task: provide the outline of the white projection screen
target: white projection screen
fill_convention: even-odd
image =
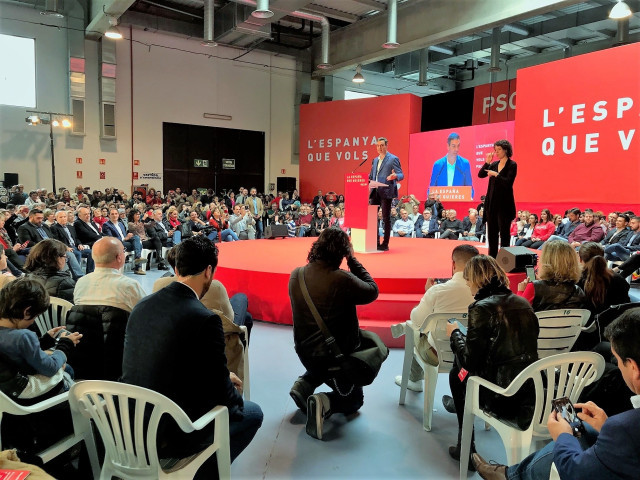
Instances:
[[[0,34],[0,104],[5,105],[36,108],[35,66],[35,40],[31,38],[25,38]]]

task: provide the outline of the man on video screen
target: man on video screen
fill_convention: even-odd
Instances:
[[[472,187],[472,198],[473,196],[473,186],[470,165],[469,161],[457,154],[461,145],[460,137],[457,133],[453,132],[447,137],[448,150],[446,155],[435,162],[433,166],[429,187],[436,186],[442,187],[445,186],[468,186]]]

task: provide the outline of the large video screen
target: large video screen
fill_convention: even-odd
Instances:
[[[413,194],[420,200],[426,199],[429,190],[438,194],[443,202],[463,202],[480,201],[481,196],[486,194],[488,178],[478,178],[478,172],[486,158],[486,154],[492,151],[494,142],[501,139],[508,139],[513,145],[514,129],[514,121],[497,123],[418,133],[410,135],[409,167],[411,172],[407,193]],[[518,149],[514,144],[514,153]],[[517,153],[513,157],[517,161]]]

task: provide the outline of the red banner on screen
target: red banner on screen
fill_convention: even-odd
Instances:
[[[481,125],[419,133],[411,135],[410,143],[409,166],[412,174],[409,183],[409,193],[414,195],[421,200],[426,199],[429,187],[434,185],[442,196],[443,201],[453,201],[464,202],[472,199],[478,203],[481,196],[487,192],[488,178],[480,179],[477,175],[488,152],[492,151],[494,142],[501,139],[506,139],[513,143],[514,122],[504,122],[502,123]],[[448,182],[446,162],[450,144],[448,140],[451,134],[457,134],[459,141],[455,171],[450,186]],[[468,189],[459,190],[455,187],[472,187],[474,193],[471,199]]]
[[[408,159],[409,151],[409,134],[420,131],[422,99],[410,94],[401,94],[365,99],[329,102],[301,105],[300,114],[300,192],[303,201],[310,201],[316,194],[318,190],[342,193],[345,174],[350,173],[355,169],[359,173],[369,173],[373,160],[377,154],[376,142],[378,135],[388,138],[388,151],[399,157],[406,178],[401,182],[401,195],[405,193],[410,171]]]
[[[490,123],[495,123],[507,121],[515,119],[516,99],[516,79],[509,80],[476,86],[474,90],[474,99],[472,123],[476,125]]]
[[[518,72],[518,111],[515,134],[517,146],[514,150],[514,158],[518,163],[518,179],[527,178],[519,183],[515,191],[516,201],[583,202],[636,205],[640,204],[640,190],[638,186],[640,171],[640,45],[636,43],[523,69]]]

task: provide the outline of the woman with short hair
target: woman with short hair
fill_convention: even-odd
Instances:
[[[49,295],[63,299],[73,303],[75,283],[69,270],[63,271],[67,260],[67,248],[63,243],[58,240],[52,239],[46,239],[39,242],[31,249],[24,266],[25,270],[28,271],[31,278],[36,278],[42,281]]]

